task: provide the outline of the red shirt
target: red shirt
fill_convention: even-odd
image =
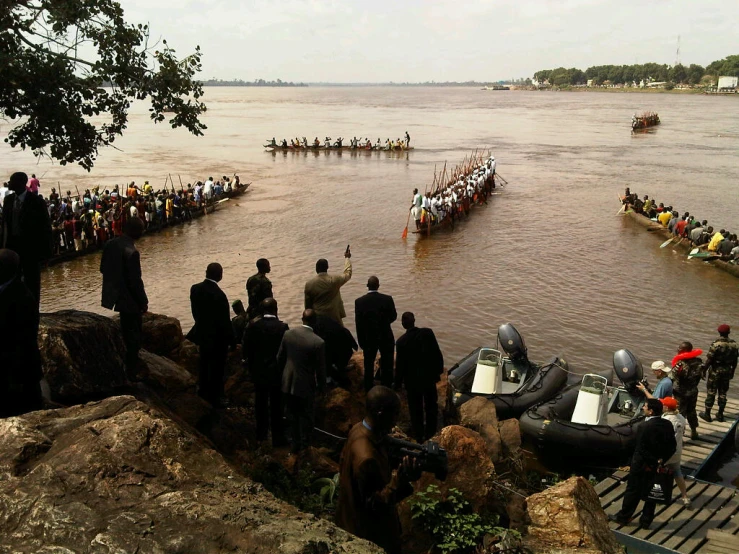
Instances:
[[[684,234],[684,230],[687,224],[687,220],[680,220],[675,226],[677,235],[682,235]]]

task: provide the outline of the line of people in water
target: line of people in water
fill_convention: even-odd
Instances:
[[[180,190],[175,190],[173,182],[156,191],[147,180],[141,187],[133,181],[126,186],[115,185],[111,190],[96,186],[75,195],[69,190],[64,194],[52,187],[47,195],[43,196],[39,180],[33,174],[26,185],[28,192],[44,199],[52,229],[52,255],[56,256],[67,252],[82,251],[92,247],[100,247],[107,241],[122,234],[123,225],[128,218],[135,217],[141,218],[147,231],[153,231],[189,220],[198,215],[202,209],[211,205],[223,196],[243,186],[238,176],[231,178],[224,176],[220,179],[208,178],[195,184],[180,185]],[[6,196],[13,193],[5,182],[0,189],[0,204]],[[2,218],[0,214],[0,229],[2,226]]]
[[[709,224],[708,220],[701,220],[687,211],[682,214],[672,206],[658,203],[647,195],[640,199],[638,194],[630,192],[630,188],[626,188],[622,201],[626,209],[631,208],[636,212],[657,222],[669,230],[671,234],[681,242],[685,241],[692,246],[699,247],[715,254],[717,258],[732,263],[739,263],[739,241],[737,234],[723,228],[717,231]]]
[[[454,225],[454,221],[464,215],[468,215],[472,206],[477,203],[481,204],[486,203],[488,197],[496,187],[496,160],[491,154],[487,160],[473,164],[464,171],[452,171],[452,179],[448,182],[434,187],[432,191],[420,193],[418,189],[414,189],[410,212],[414,219],[417,232],[421,231],[425,225],[429,229],[437,225],[446,224]]]
[[[287,139],[283,139],[278,143],[274,137],[264,146],[273,148],[314,149],[339,149],[344,148],[345,137],[339,137],[335,140],[328,136],[326,136],[322,144],[317,135],[311,144],[306,137],[290,139],[289,145]],[[398,138],[394,141],[389,138],[383,144],[380,138],[373,144],[370,138],[363,139],[355,136],[349,140],[349,149],[372,150],[405,150],[410,148],[410,143],[411,139],[409,133],[406,131],[404,139]]]

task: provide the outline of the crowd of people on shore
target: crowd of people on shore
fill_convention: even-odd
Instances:
[[[468,215],[472,205],[486,203],[488,197],[496,187],[496,161],[492,154],[487,160],[476,160],[462,169],[455,169],[450,180],[444,183],[440,182],[432,184],[432,190],[421,193],[417,188],[413,190],[413,198],[409,214],[413,216],[417,232],[425,226],[429,229],[444,222],[454,225],[454,221],[464,215]],[[440,181],[444,180],[443,176]]]
[[[340,149],[345,148],[344,143],[346,140],[343,136],[333,139],[327,135],[322,143],[317,136],[310,144],[306,137],[299,137],[291,138],[289,142],[283,138],[279,143],[274,137],[264,146],[268,148],[299,149]],[[404,139],[399,138],[392,140],[388,137],[383,144],[380,138],[373,144],[370,138],[363,139],[355,136],[349,140],[349,149],[374,150],[406,150],[410,148],[410,136],[406,130]]]
[[[195,184],[180,184],[180,190],[175,190],[173,182],[157,190],[146,180],[141,187],[133,181],[125,186],[116,185],[112,188],[93,187],[74,194],[68,189],[64,195],[53,186],[46,195],[42,194],[40,181],[33,174],[23,189],[44,199],[51,228],[51,255],[56,256],[63,253],[84,251],[93,247],[100,247],[109,240],[122,234],[122,228],[128,218],[137,217],[143,221],[146,231],[151,232],[192,219],[226,194],[243,186],[238,176],[229,177],[224,176],[220,179],[208,178]],[[0,205],[8,195],[18,194],[9,187],[9,183],[4,183],[0,189]],[[0,214],[0,228],[2,228],[2,218]]]
[[[739,263],[739,241],[737,234],[723,228],[717,231],[707,220],[701,220],[687,211],[682,214],[673,206],[660,203],[646,195],[639,199],[639,194],[630,192],[630,188],[626,188],[625,193],[622,199],[625,209],[631,208],[637,213],[649,218],[667,228],[679,243],[684,241],[690,245],[704,249],[714,254],[716,258],[732,263]]]

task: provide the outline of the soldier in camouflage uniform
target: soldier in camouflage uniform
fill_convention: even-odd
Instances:
[[[724,411],[727,400],[726,394],[728,390],[730,381],[734,376],[739,355],[739,350],[735,341],[729,338],[730,327],[725,324],[718,327],[719,338],[713,342],[707,355],[706,361],[701,368],[704,378],[707,371],[707,394],[705,404],[705,411],[700,414],[701,418],[708,422],[712,422],[711,411],[718,391],[718,412],[716,418],[719,422],[724,422]]]
[[[256,263],[258,273],[252,276],[247,280],[246,287],[248,295],[248,303],[247,316],[250,321],[256,317],[262,315],[259,306],[264,299],[273,297],[271,281],[265,275],[271,271],[270,263],[267,259],[261,258]]]
[[[697,427],[698,421],[696,410],[698,391],[698,385],[702,377],[702,361],[700,357],[701,350],[694,350],[690,342],[685,341],[680,344],[677,354],[672,361],[674,385],[673,390],[674,397],[678,400],[680,414],[684,416],[691,428],[691,439],[698,439]]]

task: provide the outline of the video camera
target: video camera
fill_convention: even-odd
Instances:
[[[416,460],[420,470],[434,474],[438,480],[445,481],[448,471],[448,458],[445,449],[441,448],[437,442],[429,441],[421,445],[392,437],[387,437],[387,441],[391,466],[395,467],[399,466],[403,458],[407,456],[412,459]]]

